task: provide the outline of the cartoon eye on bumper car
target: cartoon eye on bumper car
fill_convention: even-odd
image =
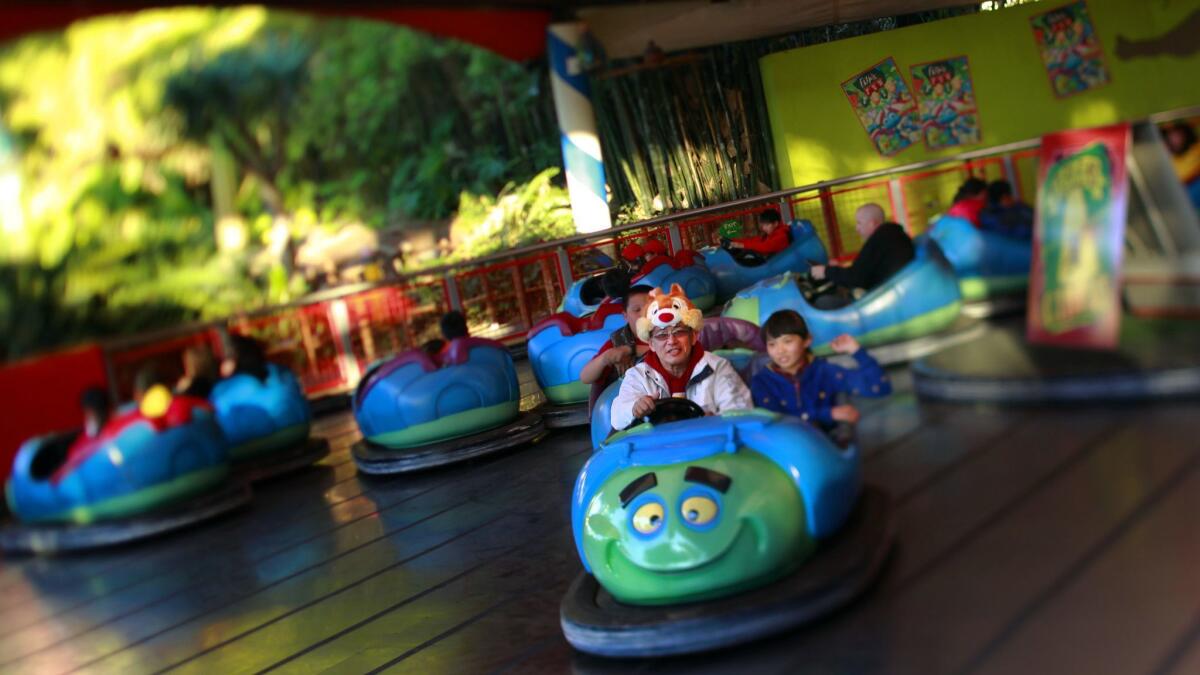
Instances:
[[[829,342],[840,334],[849,334],[865,347],[887,346],[872,352],[881,363],[893,363],[908,360],[969,337],[983,329],[977,322],[959,320],[961,301],[957,279],[949,265],[935,245],[927,244],[918,249],[917,257],[886,282],[845,307],[834,309],[817,309],[810,302],[831,286],[817,284],[806,274],[790,273],[767,279],[737,294],[726,306],[722,316],[738,318],[760,325],[775,312],[782,309],[794,310],[804,317],[813,339],[812,350],[821,356],[831,352]]]
[[[979,230],[965,219],[952,216],[941,216],[924,236],[937,242],[958,277],[961,294],[969,314],[986,315],[1024,306],[1031,261],[1031,242],[994,232]]]
[[[467,337],[453,340],[435,357],[422,350],[408,351],[368,372],[360,383],[353,401],[354,414],[364,438],[352,450],[358,469],[369,474],[395,474],[449,464],[540,440],[546,432],[540,413],[519,411],[520,389],[511,356],[503,345],[491,340]]]
[[[18,451],[6,488],[7,504],[17,522],[0,530],[0,548],[8,552],[49,553],[88,549],[130,542],[185,527],[227,512],[248,503],[250,492],[242,482],[231,481],[227,444],[206,401],[171,394],[159,386],[147,393],[139,407],[111,419],[94,438],[73,432],[37,437],[26,442]]]
[[[701,251],[707,268],[716,279],[718,302],[725,302],[743,289],[763,279],[789,272],[806,271],[812,263],[825,264],[828,256],[811,223],[805,219],[790,223],[791,244],[784,250],[766,259],[759,254],[747,251],[732,252],[724,248],[706,248]]]
[[[591,387],[579,380],[584,367],[597,353],[613,332],[626,324],[621,305],[614,303],[604,303],[596,313],[583,319],[564,313],[555,314],[536,324],[528,333],[527,354],[537,381],[548,401],[543,411],[547,426],[554,428],[584,425],[588,423],[587,404]]]
[[[217,421],[230,445],[229,454],[238,472],[252,480],[264,479],[313,464],[327,455],[330,449],[326,440],[309,438],[311,416],[306,398],[298,380],[290,370],[276,364],[268,364],[265,379],[246,374],[236,374],[217,383],[209,396]]]
[[[795,418],[757,410],[664,423],[663,418],[696,414],[699,407],[683,399],[662,400],[649,422],[613,436],[590,459],[577,478],[572,499],[572,524],[576,546],[585,569],[570,587],[560,606],[560,621],[567,640],[581,651],[612,657],[659,656],[714,649],[763,637],[803,624],[844,605],[869,586],[881,569],[892,543],[889,498],[874,488],[861,489],[858,448],[840,449],[822,433]]]

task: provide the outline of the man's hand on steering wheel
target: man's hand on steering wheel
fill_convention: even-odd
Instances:
[[[827,266],[825,265],[818,264],[810,266],[808,274],[814,281],[824,281],[826,276]]]
[[[632,410],[634,418],[641,418],[653,412],[656,407],[656,400],[649,395],[641,397],[634,402]],[[635,420],[636,423],[641,420]]]

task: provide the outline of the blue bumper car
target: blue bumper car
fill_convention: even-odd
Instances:
[[[560,622],[567,640],[580,651],[611,657],[661,656],[715,649],[752,640],[808,623],[845,604],[865,590],[881,570],[892,542],[890,503],[884,493],[861,485],[859,450],[852,444],[843,450],[818,430],[795,418],[759,410],[734,412],[708,417],[687,399],[662,400],[649,422],[614,435],[597,450],[578,475],[572,497],[572,524],[575,541],[584,569],[567,591],[560,608]]]
[[[631,285],[647,285],[655,288],[670,289],[673,284],[679,284],[687,296],[697,308],[706,311],[717,303],[717,280],[703,262],[700,255],[689,251],[681,251],[675,257],[661,256],[652,259],[643,266],[641,273],[631,281]]]
[[[978,229],[965,219],[951,216],[941,216],[923,237],[936,241],[958,277],[961,295],[964,301],[969,303],[986,301],[997,296],[1012,296],[1024,293],[1027,287],[1031,261],[1031,242],[997,233]]]
[[[597,353],[613,332],[626,325],[621,305],[605,303],[597,313],[583,319],[564,313],[556,314],[538,323],[528,332],[527,353],[537,381],[548,401],[544,414],[548,425],[555,428],[588,424],[587,406],[591,387],[579,380],[584,367]]]
[[[844,307],[827,310],[814,308],[809,301],[819,290],[807,275],[790,273],[764,280],[737,294],[726,306],[723,316],[742,319],[760,325],[775,312],[782,309],[792,309],[804,317],[813,338],[812,350],[818,354],[829,354],[829,342],[840,334],[850,334],[863,346],[898,345],[885,355],[876,353],[881,362],[895,362],[910,359],[939,347],[931,337],[958,325],[964,330],[977,328],[974,324],[962,325],[958,320],[962,304],[957,277],[936,246],[927,244],[918,248],[917,257],[884,284]],[[960,331],[951,331],[956,337]]]
[[[823,264],[827,262],[828,256],[811,223],[805,219],[790,223],[790,245],[784,250],[766,259],[747,253],[734,254],[723,248],[710,247],[702,250],[706,266],[716,280],[718,302],[725,302],[743,289],[763,279],[785,273],[806,271],[814,263]]]
[[[312,464],[328,454],[328,443],[322,439],[309,439],[311,416],[308,403],[298,380],[290,370],[276,364],[268,364],[264,380],[248,374],[237,374],[220,381],[214,386],[209,398],[215,411],[217,421],[230,445],[229,454],[240,472],[254,479],[266,478]]]
[[[129,542],[183,527],[228,511],[247,502],[250,494],[243,484],[229,481],[230,465],[226,442],[207,403],[200,399],[171,395],[161,386],[146,395],[141,406],[110,420],[94,438],[74,432],[38,437],[27,441],[18,451],[6,489],[8,508],[19,522],[0,531],[0,546],[4,551],[46,553],[86,549]]]
[[[602,284],[603,272],[576,280],[567,291],[559,308],[559,312],[564,312],[577,317],[583,317],[595,312],[606,297]]]
[[[546,430],[539,414],[520,412],[520,389],[511,356],[501,343],[467,336],[451,341],[435,356],[421,350],[411,350],[375,367],[361,380],[353,400],[355,418],[365,439],[353,447],[354,458],[361,471],[372,474],[395,474],[447,464],[498,451],[540,439]]]

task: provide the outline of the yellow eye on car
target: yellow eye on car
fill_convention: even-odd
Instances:
[[[702,526],[713,521],[717,515],[719,508],[717,503],[708,496],[693,496],[685,499],[681,505],[681,514],[687,524]]]
[[[662,527],[664,520],[664,509],[662,504],[651,501],[640,506],[634,514],[632,520],[632,526],[638,532],[645,535],[652,534]]]

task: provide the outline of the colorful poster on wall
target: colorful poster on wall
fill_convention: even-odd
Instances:
[[[910,70],[913,87],[918,103],[925,146],[931,150],[979,143],[981,134],[977,108],[967,57],[959,56],[951,58],[912,66]]]
[[[891,156],[921,140],[921,130],[917,118],[917,105],[893,59],[890,57],[845,81],[841,85],[855,112],[878,152],[884,156]]]
[[[1114,348],[1117,342],[1121,312],[1120,277],[1128,192],[1125,158],[1129,140],[1128,123],[1100,128],[1061,132],[1044,136],[1040,150],[1039,183],[1028,302],[1027,337],[1032,342],[1091,348]]]
[[[1053,90],[1058,97],[1064,97],[1087,91],[1107,84],[1110,79],[1102,48],[1083,0],[1079,1],[1030,17],[1032,30]]]

